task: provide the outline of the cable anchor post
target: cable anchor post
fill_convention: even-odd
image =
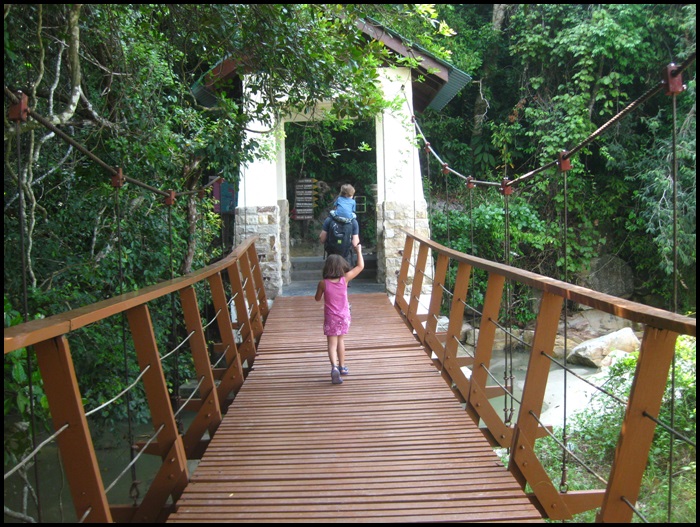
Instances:
[[[474,183],[474,179],[473,176],[468,176],[467,179],[466,186],[468,189],[472,189],[476,187],[476,183]]]
[[[8,119],[16,123],[21,122],[27,122],[29,114],[28,97],[25,93],[19,91],[17,94],[17,101],[11,103],[8,112]]]
[[[677,67],[676,63],[671,63],[665,67],[663,71],[663,83],[666,87],[665,95],[676,95],[685,91],[686,87],[683,83],[681,74],[680,72],[676,73]]]
[[[502,195],[507,196],[513,194],[514,189],[513,188],[511,184],[510,186],[510,180],[507,178],[503,178],[499,190],[500,191]]]
[[[446,176],[447,175],[448,175],[450,171],[447,163],[443,163],[442,168],[442,174]]]
[[[563,149],[558,155],[558,167],[560,172],[564,172],[571,169],[571,162],[568,156],[569,152]]]
[[[167,206],[172,206],[175,202],[176,198],[176,194],[174,190],[170,190],[167,196],[166,196],[164,200],[164,204]]]
[[[111,179],[111,183],[112,187],[117,188],[121,188],[124,184],[126,179],[121,168],[117,168],[117,173],[113,175]]]

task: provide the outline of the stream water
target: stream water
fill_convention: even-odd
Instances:
[[[53,441],[42,448],[35,458],[37,463],[39,496],[41,505],[41,523],[73,523],[77,521],[70,490],[63,474],[57,443]],[[131,460],[129,451],[128,426],[125,422],[115,430],[107,433],[95,440],[96,454],[104,486],[108,487],[119,478],[107,494],[109,504],[133,504],[133,499],[130,495],[132,484],[132,470],[129,469],[122,475]],[[5,523],[25,523],[7,514],[8,508],[14,511],[23,511],[24,484],[16,472],[6,480],[4,487]],[[160,458],[152,455],[141,455],[134,465],[140,500],[144,497],[161,464]],[[133,426],[134,441],[146,441],[153,433],[153,426],[147,423]],[[38,521],[39,517],[34,501],[30,498],[27,502],[26,514]],[[36,490],[34,466],[27,470],[27,476]],[[188,424],[188,416],[183,412],[183,421]],[[6,466],[5,472],[13,468]],[[40,443],[43,438],[39,438],[36,443]]]

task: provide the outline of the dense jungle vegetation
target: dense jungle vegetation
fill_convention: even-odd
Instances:
[[[304,155],[328,161],[339,147],[331,138],[343,132],[355,152],[365,152],[367,130],[352,123],[371,119],[386,106],[375,86],[377,65],[397,60],[385,48],[362,40],[354,21],[369,15],[474,78],[443,110],[417,116],[424,134],[440,157],[458,172],[485,181],[511,180],[556,159],[560,151],[574,147],[661,80],[664,67],[695,56],[697,7],[693,4],[62,4],[4,4],[4,326],[55,314],[167,279],[205,265],[230,250],[210,194],[197,192],[216,176],[236,186],[240,166],[266,150],[253,131],[271,126],[275,115],[312,106],[316,100],[333,98],[332,117],[289,156]],[[553,168],[518,186],[510,205],[510,240],[505,239],[503,200],[497,192],[468,190],[463,179],[443,172],[434,162],[422,158],[424,186],[431,209],[431,237],[453,248],[557,278],[575,281],[596,255],[613,254],[627,262],[635,276],[635,300],[685,314],[696,312],[696,71],[694,60],[682,76],[686,89],[674,99],[660,92],[572,157],[566,180]],[[32,413],[41,427],[49,424],[39,376],[22,352],[4,358],[5,463],[13,463],[32,448],[27,426]],[[72,348],[87,405],[96,406],[126,385],[120,345],[86,330]],[[191,90],[222,59],[235,57],[239,74],[258,73],[247,87],[262,103],[244,100],[237,82],[218,94],[216,106],[202,106]],[[29,107],[75,141],[80,149],[31,119],[16,126],[7,113],[19,90],[28,96]],[[692,372],[684,378],[683,403],[688,415],[688,433],[695,437],[695,347],[692,343]],[[145,185],[127,184],[116,192],[110,175],[87,152]],[[127,418],[122,405],[101,417],[95,426],[105,430]],[[344,165],[345,177],[368,184],[362,163]],[[183,193],[171,207],[153,190]],[[170,305],[152,313],[167,330]],[[184,363],[166,373],[187,378],[192,366]],[[694,451],[681,462],[694,476]],[[136,420],[142,397],[138,393],[131,399]],[[678,166],[675,193],[671,175],[674,162]]]

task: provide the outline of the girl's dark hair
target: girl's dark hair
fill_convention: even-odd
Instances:
[[[347,261],[342,256],[335,254],[331,254],[326,258],[323,270],[323,278],[328,279],[339,278],[349,271],[350,267]]]

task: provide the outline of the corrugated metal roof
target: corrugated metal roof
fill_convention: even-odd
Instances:
[[[428,106],[428,108],[439,111],[445,107],[456,95],[461,89],[472,81],[472,77],[457,68],[452,67],[449,71],[449,78],[448,83],[443,86]]]
[[[420,46],[412,43],[410,46],[421,53],[420,54],[433,60],[445,68],[448,72],[448,80],[436,93],[427,107],[434,110],[439,111],[445,107],[459,92],[462,88],[471,82],[472,77],[444,60],[439,58]],[[206,87],[203,82],[205,74],[191,87],[193,94],[199,103],[205,106],[210,107],[216,106],[217,102],[216,92]],[[367,19],[374,26],[380,28],[398,40],[406,41],[401,35],[394,31],[385,27],[375,20],[368,17]],[[222,60],[212,71],[224,61]]]
[[[200,78],[191,88],[191,90],[198,103],[208,108],[212,108],[217,106],[218,102],[216,95],[212,91],[208,89],[202,84]]]
[[[419,50],[421,54],[429,57],[443,66],[448,70],[448,82],[441,88],[427,107],[438,111],[445,107],[456,95],[461,89],[472,81],[472,77],[444,60],[439,58],[421,46],[412,42],[411,47]],[[405,41],[406,39],[397,32],[383,26],[374,19],[367,17],[368,20],[380,27],[396,38]]]

